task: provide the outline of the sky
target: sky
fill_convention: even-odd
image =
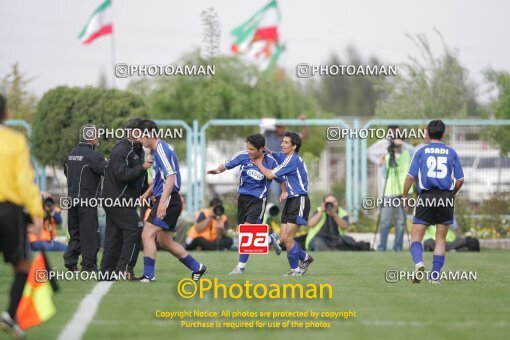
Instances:
[[[427,1],[407,0],[313,0],[278,0],[281,13],[280,35],[287,48],[278,63],[293,75],[298,63],[318,64],[326,62],[333,53],[345,57],[348,46],[354,46],[363,58],[374,56],[385,63],[396,64],[406,61],[409,56],[419,56],[418,49],[406,35],[426,34],[435,52],[441,53],[441,42],[434,30],[439,30],[448,46],[457,50],[461,64],[468,69],[470,79],[479,84],[478,97],[483,98],[487,90],[481,71],[489,67],[510,72],[510,26],[507,22],[510,11],[510,2],[502,0],[431,0]],[[102,71],[110,82],[112,71],[112,40],[110,36],[100,38],[89,45],[81,45],[78,35],[92,13],[103,0],[26,0],[14,1],[0,0],[0,77],[6,76],[14,62],[19,64],[22,73],[33,79],[28,88],[38,96],[59,85],[78,86],[97,85]],[[222,32],[220,51],[225,54],[230,53],[231,38],[230,31],[244,22],[270,0],[199,0],[191,1],[157,0],[114,0],[114,32],[115,62],[133,64],[164,64],[173,63],[184,54],[202,46],[203,28],[199,14],[208,7],[214,7],[218,13]],[[116,79],[115,86],[124,89],[130,80]]]

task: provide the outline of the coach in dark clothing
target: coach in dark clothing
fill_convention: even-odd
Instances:
[[[97,271],[97,254],[99,247],[99,229],[97,207],[88,207],[87,200],[98,197],[100,185],[100,178],[103,173],[107,163],[103,156],[93,149],[100,143],[97,137],[97,131],[94,125],[86,124],[80,130],[80,142],[69,154],[64,162],[64,173],[67,177],[68,195],[71,199],[81,199],[76,206],[62,202],[61,204],[70,207],[68,211],[68,229],[70,240],[64,255],[65,266],[70,270],[78,270],[78,257],[82,254],[82,271]]]
[[[105,176],[102,191],[102,197],[132,203],[128,206],[105,207],[106,217],[106,225],[103,256],[101,263],[101,271],[110,273],[115,272],[124,272],[131,276],[138,257],[141,233],[143,226],[136,209],[133,203],[140,197],[146,177],[146,170],[152,165],[152,161],[144,161],[144,153],[142,145],[133,136],[119,141],[112,151],[105,172]],[[136,129],[141,119],[130,119],[127,125],[128,130]]]

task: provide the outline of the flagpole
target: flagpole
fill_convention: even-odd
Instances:
[[[112,66],[111,64],[112,80],[112,88],[116,88],[115,80],[116,76],[115,75],[115,40],[114,35],[115,37],[115,32],[113,22],[114,22],[113,17],[114,19],[113,12],[113,0],[111,2],[112,23],[111,45],[111,60]]]

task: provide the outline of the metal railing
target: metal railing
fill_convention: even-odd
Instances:
[[[207,132],[210,127],[215,126],[248,127],[246,126],[259,127],[263,124],[263,119],[212,119],[200,127],[198,121],[194,120],[192,126],[181,120],[165,120],[154,121],[160,126],[180,126],[186,130],[186,160],[188,181],[187,186],[187,202],[186,209],[187,213],[193,213],[203,207],[205,196],[207,145]],[[357,221],[359,213],[361,199],[368,194],[368,162],[367,155],[368,143],[367,139],[345,138],[345,197],[346,207],[352,217],[353,221]],[[403,126],[425,126],[431,119],[372,119],[362,124],[359,119],[354,119],[351,124],[353,129],[366,129],[376,126],[398,125]],[[276,125],[295,126],[321,126],[328,127],[333,126],[348,129],[352,127],[341,119],[276,119],[271,121]],[[466,126],[473,127],[510,126],[510,120],[466,119],[445,119],[446,128]],[[37,183],[42,191],[46,191],[46,176],[45,167],[32,157]],[[31,134],[31,125],[22,120],[9,120],[4,123],[9,126],[19,126],[25,128],[29,137]]]

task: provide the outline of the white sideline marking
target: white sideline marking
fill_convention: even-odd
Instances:
[[[114,282],[109,281],[107,282],[99,282],[94,286],[93,290],[82,299],[78,308],[71,319],[59,335],[58,340],[78,340],[82,338],[88,326],[92,321],[100,303],[104,295],[107,294]]]

